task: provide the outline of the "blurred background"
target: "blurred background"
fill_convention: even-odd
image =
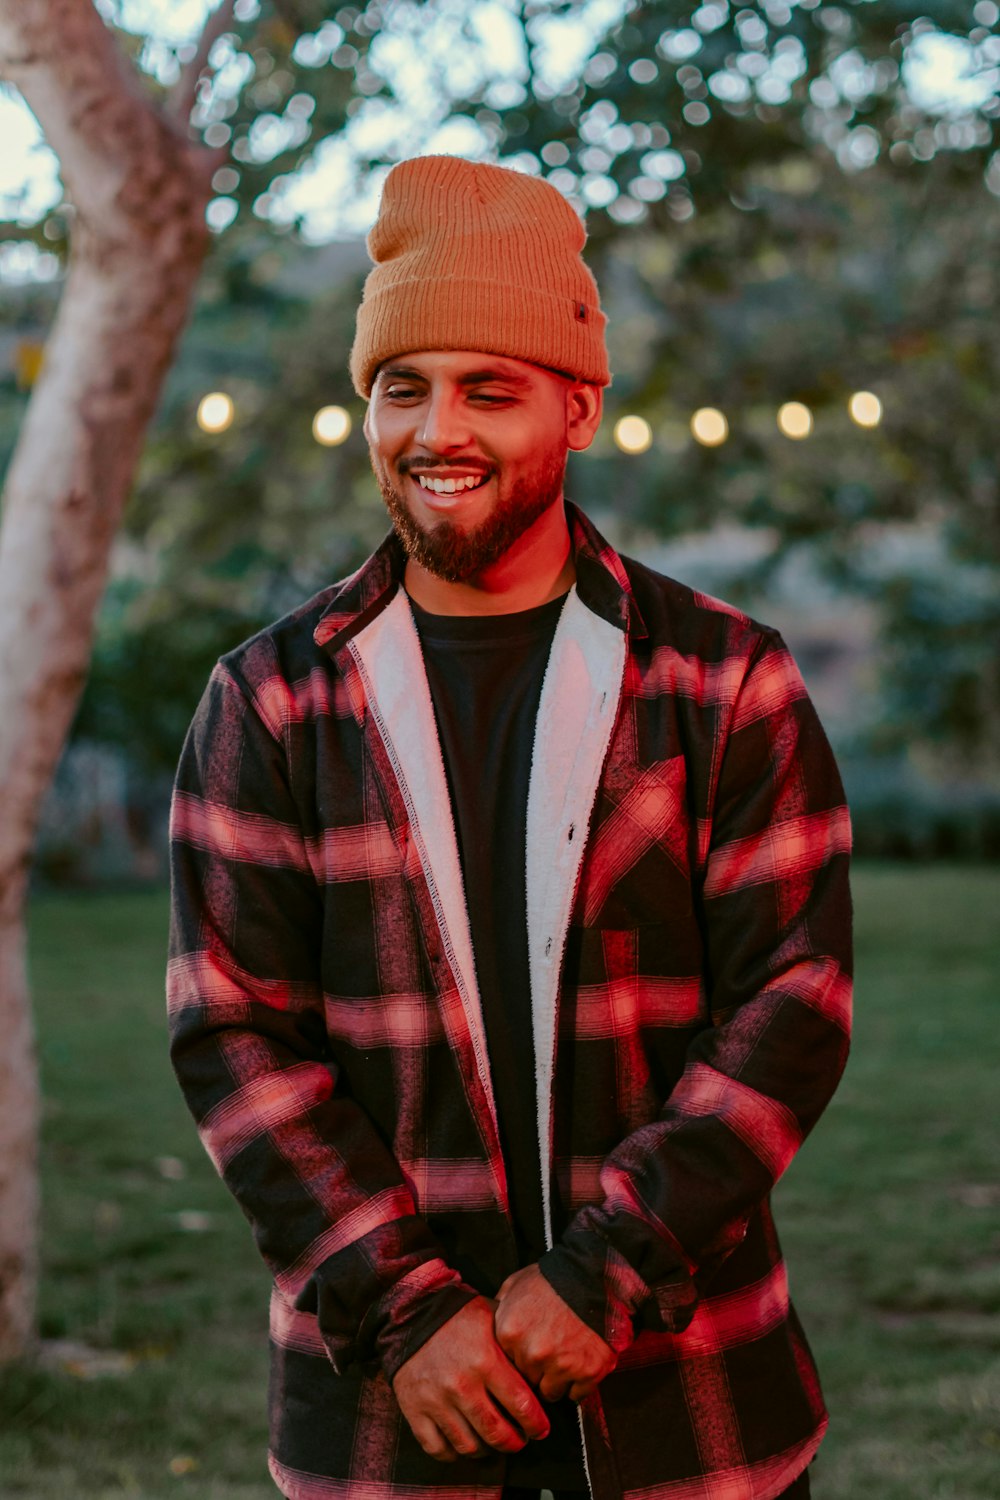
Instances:
[[[42,1331],[47,1358],[0,1374],[3,1494],[262,1496],[263,1278],[238,1217],[212,1178],[165,1073],[161,1024],[166,817],[171,778],[185,730],[216,656],[357,564],[386,531],[346,365],[380,185],[393,161],[428,150],[484,158],[546,176],[586,217],[589,259],[603,291],[614,378],[598,443],[572,460],[567,490],[621,550],[779,626],[793,649],[841,760],[857,831],[863,998],[858,1057],[832,1113],[781,1190],[801,1295],[840,1422],[816,1474],[820,1497],[985,1497],[1000,1494],[1000,1195],[987,1058],[994,1058],[1000,837],[1000,149],[1000,6],[995,3],[636,3],[632,0],[384,0],[338,8],[308,0],[97,0],[146,93],[165,108],[186,66],[205,61],[190,129],[217,158],[207,215],[212,241],[191,320],[168,379],[113,554],[89,679],[42,817],[34,863],[33,968],[46,1105]],[[11,457],[61,294],[73,220],[56,159],[17,91],[0,84],[0,471]]]

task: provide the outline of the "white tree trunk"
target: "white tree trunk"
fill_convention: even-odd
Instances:
[[[211,166],[207,153],[189,143],[183,125],[169,121],[153,107],[89,0],[0,0],[0,73],[19,88],[60,160],[73,215],[69,276],[7,478],[0,527],[0,1050],[0,1361],[25,1353],[33,1337],[37,1247],[37,1089],[24,959],[24,909],[29,863],[40,808],[73,716],[90,657],[95,615],[105,581],[110,549],[162,383],[186,317],[207,243],[204,216]]]

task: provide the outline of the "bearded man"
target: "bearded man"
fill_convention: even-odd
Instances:
[[[578,216],[548,183],[493,166],[431,156],[398,165],[387,178],[351,360],[373,466],[394,530],[365,565],[219,661],[185,743],[173,805],[173,915],[169,985],[173,1062],[208,1151],[247,1215],[272,1276],[271,1475],[293,1500],[493,1500],[542,1492],[609,1500],[757,1500],[801,1495],[827,1420],[813,1363],[791,1303],[768,1194],[832,1094],[846,1058],[850,1008],[849,824],[833,756],[781,638],[737,611],[618,555],[562,494],[567,453],[591,444],[609,378],[602,315]]]

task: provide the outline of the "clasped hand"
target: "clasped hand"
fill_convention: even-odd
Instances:
[[[584,1398],[614,1367],[617,1358],[611,1348],[566,1305],[534,1265],[509,1276],[500,1289],[496,1303],[482,1296],[467,1304],[401,1366],[392,1383],[396,1398],[418,1442],[429,1455],[443,1461],[481,1454],[489,1447],[505,1452],[519,1451],[528,1440],[547,1436],[549,1421],[533,1387],[549,1402],[568,1394],[574,1401]]]

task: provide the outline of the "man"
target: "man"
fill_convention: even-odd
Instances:
[[[767,1194],[831,1095],[846,1057],[849,1005],[848,818],[829,748],[781,639],[737,612],[616,555],[561,492],[567,451],[591,443],[608,374],[597,290],[580,257],[585,234],[573,210],[544,182],[494,167],[435,157],[400,164],[387,179],[350,367],[369,402],[365,435],[395,530],[365,566],[221,660],[184,748],[173,806],[174,906],[169,983],[174,1063],[208,1150],[248,1216],[272,1275],[271,1474],[293,1500],[592,1494],[596,1500],[760,1500],[802,1494],[826,1421],[814,1368],[790,1301]]]

